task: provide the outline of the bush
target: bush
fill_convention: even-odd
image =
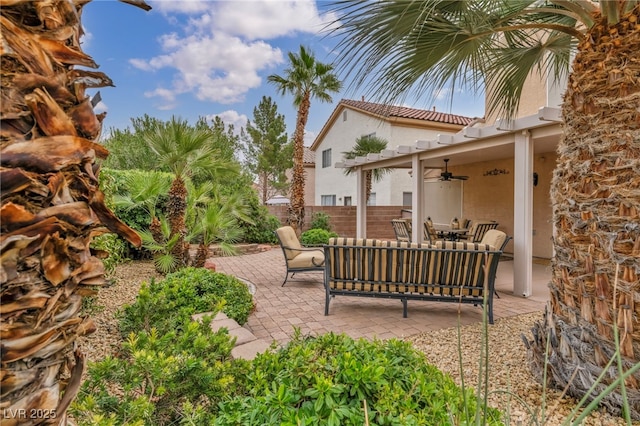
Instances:
[[[311,229],[301,234],[300,239],[301,243],[306,246],[315,246],[319,245],[328,244],[329,238],[338,236],[338,234],[322,229]]]
[[[70,410],[78,425],[159,425],[192,424],[207,425],[213,423],[212,412],[226,395],[236,393],[239,387],[244,388],[243,378],[247,363],[241,360],[230,360],[230,354],[233,347],[226,328],[214,333],[210,327],[210,317],[201,323],[189,321],[179,325],[180,332],[173,331],[163,334],[154,329],[150,332],[131,333],[117,358],[109,356],[103,360],[90,365],[85,382]]]
[[[322,229],[330,232],[331,230],[330,220],[330,216],[323,212],[317,212],[312,215],[312,220],[310,224],[310,229]]]
[[[213,311],[222,311],[229,317],[235,320],[240,324],[245,324],[253,307],[253,301],[246,285],[234,277],[226,274],[213,272],[203,268],[186,268],[168,275],[164,280],[156,281],[152,279],[150,284],[143,284],[135,303],[125,307],[121,317],[121,330],[124,335],[142,330],[149,331],[154,327],[161,335],[180,328],[183,324],[187,323],[192,314]]]
[[[109,272],[113,271],[116,266],[127,259],[127,243],[116,234],[109,233],[107,234],[100,235],[92,240],[91,245],[92,249],[102,252],[106,257],[102,259],[106,271]]]
[[[274,231],[281,226],[279,219],[275,216],[269,213],[268,209],[264,206],[260,205],[258,197],[254,191],[247,196],[247,202],[250,211],[249,215],[252,220],[253,224],[245,222],[241,223],[244,233],[245,241],[249,243],[256,243],[277,244],[277,240],[275,236]]]
[[[278,352],[261,354],[255,359],[247,373],[247,387],[244,392],[245,396],[238,396],[222,403],[215,424],[220,425],[289,424],[365,425],[419,425],[474,424],[476,400],[471,389],[463,392],[450,377],[425,362],[424,355],[413,349],[409,343],[393,339],[384,342],[361,339],[356,341],[344,335],[327,334],[314,338],[304,338],[298,333],[290,343]],[[496,409],[487,408],[487,424],[500,424],[500,414]],[[367,402],[367,415],[369,423],[365,423],[363,401]]]

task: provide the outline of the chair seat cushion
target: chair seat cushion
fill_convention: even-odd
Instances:
[[[324,263],[324,252],[321,250],[314,250],[312,251],[302,251],[294,258],[289,260],[288,264],[290,268],[302,268],[319,266]]]

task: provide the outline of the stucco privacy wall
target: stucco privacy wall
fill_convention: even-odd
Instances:
[[[343,152],[351,150],[358,138],[364,135],[374,134],[388,141],[388,149],[394,149],[400,145],[413,145],[417,139],[435,139],[439,133],[448,133],[442,130],[426,130],[422,128],[391,126],[389,123],[352,109],[345,108],[330,128],[316,152],[316,168],[315,205],[321,205],[322,195],[336,195],[336,205],[343,205],[345,197],[351,197],[352,203],[356,205],[356,175],[345,176],[342,170],[334,167],[335,163],[343,160]],[[411,190],[411,179],[407,170],[394,170],[384,178],[381,182],[374,184],[372,192],[376,193],[376,205],[401,205],[403,201],[403,193]],[[331,148],[331,161],[329,167],[323,167],[323,151]]]
[[[315,212],[324,212],[330,216],[330,223],[333,231],[343,237],[355,237],[356,233],[356,207],[352,206],[348,207],[344,206],[305,206],[305,224],[303,230],[309,229],[311,221]],[[394,239],[395,237],[391,224],[391,219],[401,217],[402,206],[369,206],[367,209],[367,237],[377,239]],[[287,206],[267,206],[269,212],[277,217],[281,223],[285,223],[286,219]]]
[[[514,235],[514,159],[509,159],[481,162],[450,168],[455,174],[466,175],[470,178],[463,183],[463,218],[485,220],[496,220],[499,224],[499,229],[510,235]],[[551,240],[552,234],[550,189],[552,174],[556,164],[556,154],[552,152],[534,155],[534,170],[538,175],[538,185],[533,188],[533,257],[552,258],[552,245]],[[513,242],[506,247],[506,252],[513,252]],[[509,174],[493,174],[496,170],[506,170]]]

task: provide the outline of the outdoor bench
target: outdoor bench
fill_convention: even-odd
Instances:
[[[416,300],[461,303],[485,306],[485,297],[489,323],[493,323],[493,300],[496,271],[502,251],[488,244],[440,241],[433,245],[427,244],[413,244],[405,242],[347,238],[333,238],[324,246],[325,256],[325,272],[324,283],[326,292],[325,315],[329,315],[329,304],[332,296],[355,296],[399,299],[403,304],[403,317],[407,317],[407,300]],[[483,266],[486,262],[488,269],[488,280],[485,287],[485,274]]]

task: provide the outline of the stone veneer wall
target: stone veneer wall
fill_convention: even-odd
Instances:
[[[319,212],[324,212],[330,216],[330,223],[332,230],[342,237],[355,237],[356,233],[356,206],[305,206],[305,225],[303,230],[308,230],[314,213]],[[396,239],[391,224],[391,219],[402,217],[402,212],[403,206],[367,206],[367,237],[374,239]],[[281,223],[285,223],[286,219],[287,206],[278,205],[276,206],[267,206],[269,212],[279,218]]]

